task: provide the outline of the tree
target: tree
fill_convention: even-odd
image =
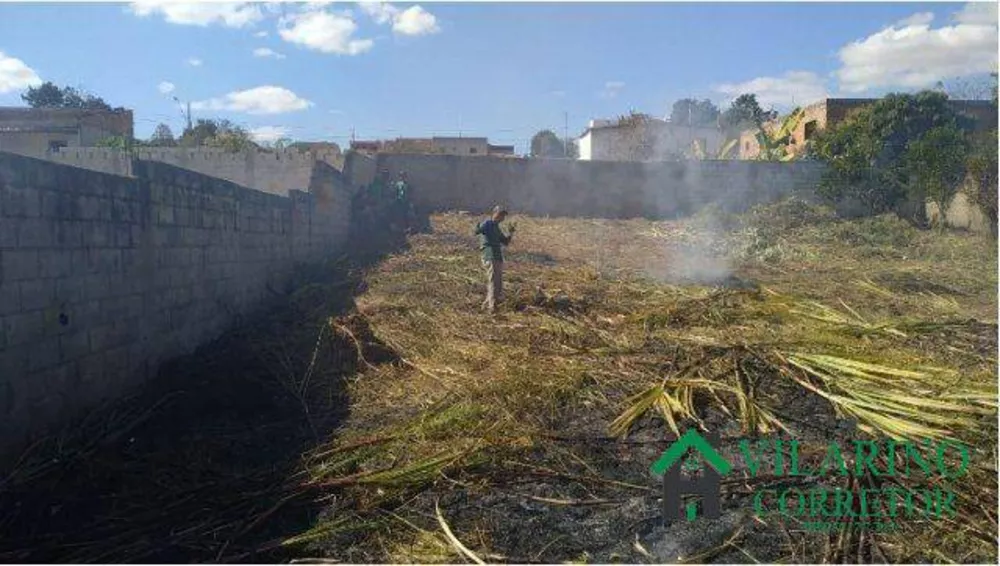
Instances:
[[[198,119],[194,126],[184,129],[179,140],[179,145],[183,147],[195,147],[204,146],[208,140],[215,137],[219,131],[219,124],[214,120]]]
[[[790,144],[793,133],[801,122],[805,115],[804,111],[800,108],[796,108],[793,112],[788,115],[777,128],[759,125],[755,136],[759,147],[758,159],[768,161],[789,161],[795,158],[795,153],[791,151]]]
[[[568,140],[566,148],[566,156],[570,159],[579,159],[579,143],[575,140]]]
[[[64,101],[64,91],[51,82],[46,82],[36,87],[29,87],[27,91],[21,95],[23,101],[33,108],[62,108]]]
[[[753,127],[760,127],[763,123],[777,118],[777,112],[773,110],[764,111],[759,104],[755,94],[742,94],[733,101],[730,107],[720,117],[722,127],[731,132],[736,132]]]
[[[165,124],[161,123],[156,128],[148,141],[148,145],[158,147],[173,147],[177,145],[177,143],[170,128]]]
[[[199,119],[193,127],[184,129],[178,144],[183,147],[214,147],[221,148],[233,153],[251,149],[259,149],[258,145],[253,142],[252,137],[246,129],[236,125],[228,120]]]
[[[904,156],[905,165],[909,173],[909,181],[915,194],[928,198],[937,204],[942,218],[946,216],[948,206],[964,180],[967,155],[966,140],[962,131],[954,123],[930,129],[919,138],[908,144]]]
[[[981,210],[986,216],[989,222],[992,235],[997,236],[998,208],[998,143],[997,128],[973,137],[970,154],[966,165],[971,184],[969,197]]]
[[[913,220],[922,221],[921,210],[904,211],[903,206],[908,202],[924,202],[926,186],[914,182],[914,174],[923,175],[927,173],[914,171],[914,158],[907,158],[908,148],[937,128],[955,128],[964,133],[971,130],[971,120],[956,113],[947,103],[947,96],[939,92],[923,91],[916,94],[891,94],[852,114],[850,118],[821,134],[815,144],[817,156],[829,164],[819,192],[832,201],[855,200],[872,213],[894,211]],[[942,131],[934,134],[941,140],[948,139]]]
[[[101,98],[88,93],[82,92],[72,87],[59,87],[50,81],[36,87],[29,87],[26,92],[21,95],[22,100],[33,108],[68,108],[119,112],[125,110],[121,107],[113,108]]]
[[[703,126],[714,127],[718,125],[720,114],[720,110],[710,100],[706,99],[700,101],[690,98],[686,98],[677,101],[673,104],[670,119],[671,123],[676,125],[691,126]]]
[[[531,157],[552,158],[560,158],[566,155],[564,144],[555,133],[550,130],[542,130],[535,134],[531,140]]]
[[[144,146],[145,144],[139,140],[124,136],[110,136],[101,139],[96,142],[96,147],[102,147],[120,150],[123,151],[129,151],[134,148]]]

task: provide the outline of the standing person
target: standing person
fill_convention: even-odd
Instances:
[[[407,181],[407,176],[405,172],[401,172],[397,181],[394,186],[395,190],[395,195],[396,215],[403,224],[406,231],[409,232],[412,227],[413,208],[410,198],[410,187]]]
[[[499,205],[493,208],[492,217],[478,224],[474,234],[481,236],[482,262],[487,274],[487,292],[483,307],[491,313],[495,312],[497,302],[502,301],[503,295],[502,281],[504,261],[502,248],[510,244],[515,230],[513,225],[506,236],[500,229],[500,224],[507,218],[507,211]]]

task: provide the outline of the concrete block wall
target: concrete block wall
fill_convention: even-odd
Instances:
[[[363,184],[370,171],[388,169],[394,178],[401,170],[406,172],[413,187],[413,197],[418,205],[430,210],[460,209],[481,212],[500,202],[519,212],[540,215],[623,218],[634,217],[668,217],[692,213],[709,202],[717,202],[727,210],[738,211],[758,203],[771,201],[792,193],[809,196],[820,180],[824,166],[815,162],[780,163],[725,161],[664,162],[650,163],[581,161],[554,159],[520,159],[408,154],[380,154],[366,167],[345,167],[345,173],[355,185]],[[356,158],[349,153],[347,163],[352,164]]]
[[[133,157],[140,160],[166,163],[229,181],[264,192],[285,196],[291,190],[308,191],[314,162],[322,162],[339,168],[343,161],[341,153],[332,151],[309,151],[287,150],[268,152],[254,150],[234,153],[212,148],[137,148],[130,155],[123,151],[106,148],[66,148],[47,153],[44,157],[50,161],[113,174],[127,176],[132,174],[131,163]]]
[[[0,152],[0,450],[0,455],[16,447],[25,439],[125,391],[151,375],[162,361],[185,353],[219,335],[239,315],[249,314],[273,289],[280,289],[296,262],[314,260],[343,248],[350,218],[348,191],[339,172],[323,169],[315,175],[325,191],[322,196],[295,190],[289,198],[268,194],[162,163],[136,161],[133,178],[100,173]]]

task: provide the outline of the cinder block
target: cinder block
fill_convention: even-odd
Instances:
[[[78,276],[73,276],[56,279],[55,284],[55,300],[60,303],[74,304],[82,302],[86,300],[86,285],[84,280]]]
[[[3,282],[18,281],[37,278],[40,273],[40,264],[38,252],[34,250],[16,250],[5,250],[0,253],[0,265],[2,265]]]
[[[89,333],[86,331],[77,331],[59,336],[59,341],[60,361],[64,362],[73,361],[86,356],[91,353],[89,342]]]
[[[4,190],[0,192],[0,199],[3,199],[2,206],[3,213],[5,217],[37,218],[40,214],[41,208],[41,203],[40,190],[33,188],[21,188],[9,185],[5,185]]]
[[[81,196],[78,201],[79,203],[79,214],[81,219],[86,220],[94,220],[104,222],[110,221],[110,199],[93,196]]]
[[[87,223],[83,225],[83,245],[90,247],[109,247],[113,245],[113,239],[111,231],[111,224],[104,222],[97,221]]]
[[[4,316],[10,314],[20,312],[20,287],[17,282],[9,281],[0,278],[0,316]]]
[[[104,378],[105,372],[105,359],[104,352],[94,352],[77,360],[76,364],[80,382],[80,386],[84,389],[99,388]]]
[[[8,218],[0,216],[0,249],[5,248],[14,248],[18,247],[18,236],[21,224],[27,219],[15,218]]]
[[[88,253],[89,259],[92,269],[99,273],[119,273],[122,269],[121,251],[116,248],[89,248]]]
[[[59,352],[59,342],[57,337],[47,337],[32,341],[28,346],[28,372],[34,372],[39,371],[56,366],[60,363]]]
[[[92,352],[102,352],[117,345],[116,341],[117,336],[114,322],[109,322],[89,329],[89,347]]]
[[[44,278],[57,278],[66,277],[73,273],[72,264],[72,252],[56,249],[46,249],[39,252],[40,272],[40,276]]]
[[[33,280],[20,282],[21,308],[24,311],[47,308],[55,301],[56,293],[56,279],[37,279]]]
[[[60,247],[65,248],[74,248],[83,246],[83,225],[79,222],[68,220],[61,220],[55,224],[55,244]]]
[[[88,300],[101,299],[109,296],[113,293],[110,287],[110,279],[107,274],[97,273],[89,275],[83,277],[85,288],[85,298]]]
[[[111,245],[118,248],[129,248],[135,245],[130,225],[125,223],[110,223]]]
[[[144,306],[145,302],[143,296],[139,294],[133,294],[123,298],[122,308],[123,312],[122,316],[127,319],[134,319],[141,318],[144,313]]]

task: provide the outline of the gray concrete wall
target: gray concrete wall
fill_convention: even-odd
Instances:
[[[204,148],[139,148],[133,151],[131,156],[119,150],[87,147],[83,148],[67,148],[54,152],[49,152],[43,157],[54,162],[119,175],[131,175],[131,157],[141,160],[162,162],[222,179],[261,191],[284,196],[291,190],[308,190],[314,162],[321,161],[337,167],[341,166],[342,158],[340,152],[306,152],[295,150],[264,152],[256,150],[234,153],[220,149]]]
[[[402,170],[409,175],[416,204],[430,210],[459,209],[476,212],[486,211],[496,203],[501,203],[520,213],[539,215],[622,218],[635,217],[659,218],[690,214],[709,202],[719,202],[725,210],[740,211],[754,204],[771,201],[792,193],[810,197],[823,172],[822,164],[814,162],[774,163],[766,162],[708,161],[638,163],[583,161],[552,159],[479,158],[432,155],[379,154],[373,169],[388,169],[394,178]],[[344,169],[353,184],[364,184],[356,169]]]
[[[342,249],[348,231],[350,191],[339,171],[321,164],[312,175],[313,193],[294,191],[283,198],[161,163],[136,161],[134,178],[109,175],[0,152],[0,432],[0,453],[18,445],[21,441],[125,391],[151,375],[162,361],[188,352],[219,335],[239,315],[249,314],[273,288],[280,289],[296,262],[309,262]]]

